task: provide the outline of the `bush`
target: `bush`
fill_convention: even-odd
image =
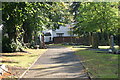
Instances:
[[[18,41],[15,42],[14,40],[10,40],[10,39],[4,36],[2,40],[2,51],[5,52],[10,52],[21,51],[23,47],[22,44]]]
[[[2,38],[2,51],[5,52],[12,52],[11,43],[12,43],[10,39],[5,36]]]

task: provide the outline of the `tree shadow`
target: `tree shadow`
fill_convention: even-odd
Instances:
[[[16,54],[10,55],[12,54],[3,54],[0,56],[11,57],[19,56],[23,56],[25,55]]]
[[[73,46],[73,48],[91,48],[93,47],[87,46]]]
[[[18,64],[20,62],[10,61],[1,61],[1,63],[17,63]]]
[[[75,55],[74,56],[74,52],[72,51],[67,51],[69,52],[61,53],[59,56],[53,57],[46,56],[49,58],[49,61],[42,61],[42,59],[40,60],[41,62],[40,66],[41,65],[48,64],[46,65],[54,64],[58,64],[60,65],[51,66],[53,65],[41,68],[34,68],[34,67],[30,69],[30,73],[36,72],[34,73],[36,73],[35,77],[40,77],[52,75],[56,76],[54,75],[59,76],[64,76],[64,74],[68,74],[69,77],[70,75],[77,78],[80,78],[88,76],[85,71],[84,67],[83,66],[80,62],[79,58]],[[43,57],[46,55],[41,56],[41,58],[47,59]],[[58,74],[61,73],[60,75],[55,75]],[[38,65],[37,63],[36,65]]]
[[[54,76],[64,76],[64,72],[66,74],[68,73],[69,74],[68,76],[70,76],[70,75],[76,78],[82,78],[82,77],[86,77],[88,75],[85,72],[83,72],[83,70],[85,71],[86,70],[81,67],[81,65],[78,66],[75,66],[75,65],[80,63],[70,64],[70,65],[59,65],[60,66],[46,67],[46,68],[36,68],[36,69],[30,69],[31,72],[30,73],[32,73],[32,71],[38,72],[36,73],[35,77],[45,77],[46,76],[54,75]],[[61,73],[61,75],[55,75]],[[73,65],[74,65],[74,66]],[[57,70],[56,70],[57,69]],[[70,74],[69,73],[70,73]],[[62,75],[63,74],[63,75]]]

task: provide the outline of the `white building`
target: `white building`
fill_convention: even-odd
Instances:
[[[45,36],[44,37],[44,41],[47,42],[53,41],[53,38],[56,37],[67,37],[74,36],[76,35],[72,35],[69,33],[73,30],[71,30],[69,25],[65,26],[67,27],[63,26],[60,26],[59,29],[53,30],[47,30],[43,31],[43,32]]]

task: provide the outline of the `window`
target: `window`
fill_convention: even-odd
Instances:
[[[45,33],[44,36],[51,36],[51,33]]]
[[[57,33],[55,34],[59,37],[62,37],[64,33]]]

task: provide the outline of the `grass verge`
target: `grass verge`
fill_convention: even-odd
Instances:
[[[85,48],[73,48],[71,49],[77,52],[75,54],[79,56],[80,56],[81,61],[84,65],[92,78],[118,78],[118,56],[120,55],[105,53],[106,52],[97,53],[100,51],[94,50],[88,50],[90,49],[83,47]]]
[[[0,64],[5,64],[11,66],[16,66],[26,68],[30,66],[39,56],[39,55],[43,54],[46,50],[47,49],[25,49],[25,51],[30,52],[28,53],[32,53],[30,54],[22,52],[8,53],[0,53],[1,56],[2,54],[1,58],[2,56],[1,60],[2,62]]]
[[[1,57],[0,55],[0,59],[1,63],[0,64],[6,64],[8,67],[8,71],[9,69],[8,73],[9,72],[12,74],[5,73],[4,75],[0,76],[0,79],[4,78],[8,78],[8,80],[10,79],[11,80],[18,80],[13,78],[19,78],[28,67],[31,66],[31,65],[38,57],[44,53],[47,49],[26,49],[23,51],[27,51],[29,53],[21,52],[7,53],[0,53]],[[30,53],[32,54],[29,54]]]

